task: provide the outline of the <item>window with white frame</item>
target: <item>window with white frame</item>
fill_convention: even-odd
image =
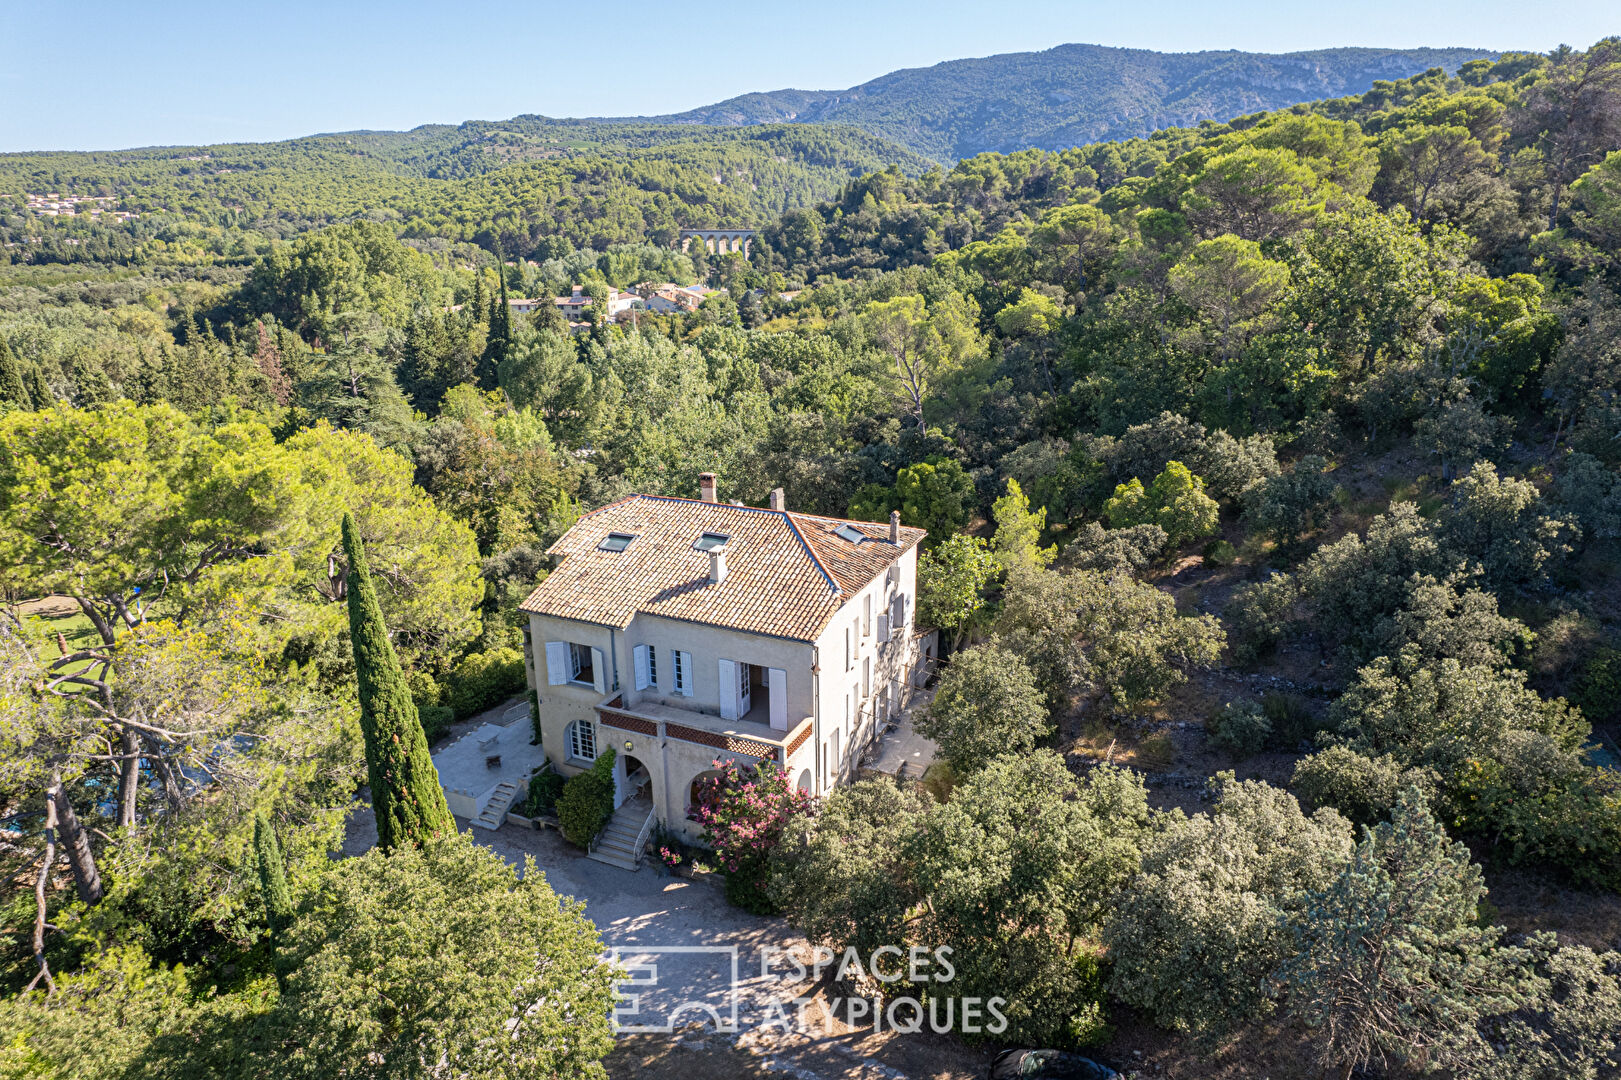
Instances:
[[[863,700],[871,694],[871,662],[870,658],[865,658],[862,663],[862,694]]]
[[[569,757],[574,760],[590,762],[597,758],[597,747],[594,726],[590,721],[580,720],[570,724],[567,731],[567,748]]]
[[[690,697],[693,693],[693,662],[691,653],[672,649],[674,692],[679,695]]]
[[[593,651],[591,647],[575,643],[569,643],[570,681],[589,685],[594,683],[595,677],[593,662]]]
[[[600,692],[605,692],[611,688],[617,688],[617,677],[612,676],[602,650],[586,645],[564,641],[549,641],[545,643],[546,683],[554,686],[568,684],[589,686]]]
[[[657,691],[658,682],[656,650],[652,645],[638,644],[632,648],[632,661],[635,689],[640,691],[652,688]]]
[[[865,636],[871,633],[872,611],[872,595],[869,593],[864,596],[862,627],[862,635]]]

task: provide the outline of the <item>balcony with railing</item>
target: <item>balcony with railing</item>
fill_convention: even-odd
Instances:
[[[626,706],[623,693],[616,693],[597,705],[598,720],[604,726],[652,737],[675,739],[761,760],[772,760],[783,766],[810,736],[812,725],[811,717],[802,717],[784,732],[752,719],[760,710],[759,702],[740,720],[725,720],[713,714],[647,701]]]

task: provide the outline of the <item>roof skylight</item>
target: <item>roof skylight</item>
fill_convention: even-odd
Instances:
[[[857,544],[862,542],[868,538],[864,532],[849,524],[842,524],[834,530],[835,534],[846,541]]]
[[[711,551],[723,547],[729,543],[730,535],[714,532],[703,532],[693,546],[699,551]]]
[[[623,552],[636,537],[632,534],[616,532],[610,532],[598,545],[600,550],[615,552]]]

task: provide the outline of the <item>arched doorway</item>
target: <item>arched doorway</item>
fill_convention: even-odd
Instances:
[[[689,786],[685,814],[688,820],[697,820],[697,808],[702,805],[712,803],[721,793],[724,774],[721,770],[711,769],[700,773],[694,777]]]
[[[796,786],[799,791],[809,793],[812,791],[813,781],[812,771],[808,768],[801,770]]]
[[[646,798],[650,796],[650,772],[637,757],[626,753],[620,753],[616,758],[614,771],[615,789],[614,805],[618,807],[626,802],[639,798]]]

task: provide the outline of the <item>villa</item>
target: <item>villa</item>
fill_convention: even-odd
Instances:
[[[689,818],[694,783],[712,774],[715,759],[776,763],[800,788],[819,795],[854,776],[860,756],[908,700],[916,673],[932,660],[933,639],[914,630],[917,552],[925,531],[901,526],[897,514],[885,525],[790,512],[778,488],[765,509],[717,501],[714,474],[700,475],[700,500],[634,494],[585,515],[548,551],[561,562],[520,606],[528,617],[525,648],[529,685],[537,691],[543,747],[555,770],[573,776],[613,747],[617,834],[644,837],[653,822],[695,838],[700,830]],[[631,865],[641,852],[627,844]]]

